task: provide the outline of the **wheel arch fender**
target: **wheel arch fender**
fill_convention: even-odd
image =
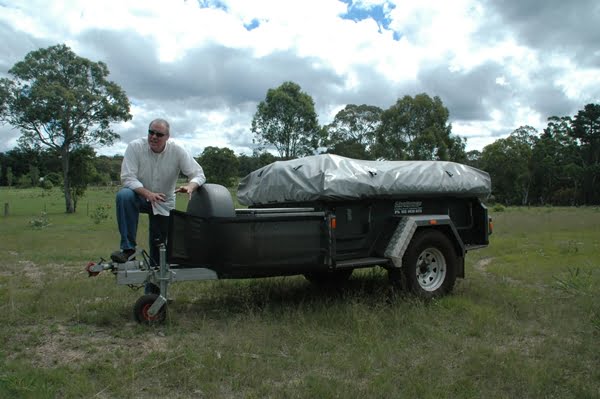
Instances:
[[[448,237],[454,248],[457,259],[457,277],[464,277],[464,264],[465,246],[454,224],[448,215],[419,215],[415,216],[408,216],[402,217],[383,254],[391,260],[394,268],[402,268],[402,259],[409,244],[415,235],[419,232],[425,229],[434,229],[439,231]]]

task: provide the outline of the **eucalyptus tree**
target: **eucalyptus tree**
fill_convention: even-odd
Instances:
[[[84,145],[73,150],[70,155],[71,167],[69,169],[70,194],[73,204],[73,212],[77,211],[77,206],[79,201],[84,195],[89,184],[97,180],[97,172],[95,165],[96,154],[93,148],[88,145]]]
[[[239,167],[239,161],[232,149],[224,147],[223,148],[208,146],[203,151],[201,155],[197,160],[203,168],[208,180],[212,183],[219,184],[228,187],[232,187],[236,184]]]
[[[585,162],[584,171],[584,185],[583,187],[585,204],[600,204],[600,118],[600,104],[588,104],[573,117],[571,135],[581,143],[581,149],[583,158]]]
[[[238,177],[243,177],[252,172],[262,167],[272,163],[279,159],[270,153],[265,151],[261,152],[256,149],[251,156],[249,156],[241,153],[238,157],[239,164],[238,171]]]
[[[313,154],[320,145],[322,137],[315,110],[314,102],[311,96],[303,92],[298,84],[291,82],[285,82],[277,88],[268,90],[265,100],[259,103],[252,121],[251,129],[255,136],[256,142],[263,146],[274,146],[281,159],[291,159]]]
[[[383,110],[376,106],[364,104],[360,105],[348,104],[336,114],[332,123],[324,127],[328,152],[340,155],[364,159],[371,158],[370,154],[373,148],[375,141],[375,134],[381,123],[381,115]]]
[[[571,127],[572,121],[570,117],[553,117],[548,118],[548,125],[541,134],[533,149],[532,160],[535,191],[533,194],[541,204],[550,203],[560,205],[570,205],[582,201],[581,191],[583,178],[583,161],[578,143],[572,136]]]
[[[441,99],[437,96],[432,98],[423,92],[413,97],[407,95],[400,99],[393,105],[381,114],[381,124],[376,133],[375,153],[378,157],[391,160],[451,160],[462,161],[466,160],[464,140],[459,137],[451,135],[451,126],[449,122],[449,111],[443,104]]]
[[[102,62],[94,62],[79,56],[64,44],[61,44],[29,52],[23,60],[16,63],[8,72],[14,77],[0,79],[0,122],[9,124],[21,131],[20,142],[25,145],[31,145],[35,147],[48,147],[55,150],[61,158],[66,212],[71,213],[75,211],[72,195],[70,173],[70,159],[73,151],[88,145],[111,145],[119,136],[109,126],[114,122],[127,121],[131,118],[129,101],[124,91],[115,83],[107,79],[109,72],[107,65]]]
[[[532,159],[533,149],[538,139],[536,130],[529,126],[521,126],[510,134],[507,138],[499,139],[483,148],[479,162],[482,169],[490,174],[493,184],[493,193],[497,201],[509,204],[527,205],[530,200],[529,196],[533,180]]]

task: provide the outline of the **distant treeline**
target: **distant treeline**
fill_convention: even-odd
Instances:
[[[506,138],[497,140],[480,151],[469,152],[467,163],[486,171],[491,175],[495,201],[510,205],[600,205],[600,104],[588,104],[573,117],[550,117],[546,128],[539,132],[528,126],[518,128]]]
[[[63,182],[61,161],[58,155],[50,149],[38,150],[17,147],[4,153],[0,153],[0,186],[8,186],[20,188],[29,188],[39,186],[43,188],[61,187]],[[246,175],[252,171],[279,159],[267,152],[250,156],[241,154],[237,155],[231,150],[227,148],[207,147],[202,154],[196,158],[201,164],[211,182],[230,186],[236,184],[237,179]],[[119,155],[112,156],[96,155],[94,151],[88,147],[83,152],[93,155],[85,159],[85,169],[87,173],[87,184],[103,186],[103,185],[120,184],[120,170],[123,156]],[[81,162],[76,162],[75,169],[81,169]],[[78,155],[77,151],[73,154]]]

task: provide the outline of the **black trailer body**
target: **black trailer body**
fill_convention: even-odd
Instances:
[[[250,209],[234,209],[229,191],[221,186],[206,184],[190,201],[186,212],[173,211],[171,215],[170,237],[167,249],[168,262],[179,267],[193,267],[200,265],[215,271],[220,278],[239,278],[318,273],[379,265],[388,268],[400,267],[401,260],[394,261],[393,257],[402,258],[403,254],[390,252],[400,238],[407,244],[417,231],[425,229],[440,231],[451,243],[458,262],[456,273],[457,277],[464,277],[463,259],[466,251],[487,245],[489,232],[487,209],[478,198],[396,198],[353,201],[323,201],[308,203],[286,203],[280,208],[255,207]]]

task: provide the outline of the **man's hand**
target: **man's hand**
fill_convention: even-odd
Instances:
[[[166,199],[166,195],[163,193],[155,193],[143,187],[139,187],[134,190],[136,193],[144,198],[148,201],[152,203],[159,202],[164,202]]]
[[[190,200],[192,195],[192,194],[199,186],[197,183],[191,182],[186,185],[182,186],[181,186],[175,190],[175,193],[187,193],[189,197]]]
[[[148,192],[145,196],[145,197],[148,201],[152,203],[157,202],[163,202],[167,199],[166,198],[165,194],[161,193]]]

